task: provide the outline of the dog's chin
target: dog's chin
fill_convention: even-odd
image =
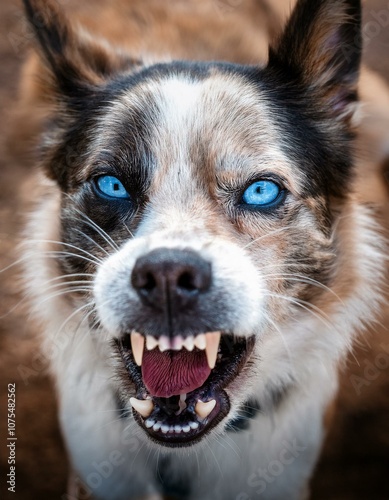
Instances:
[[[198,387],[192,377],[188,392],[176,388],[174,381],[169,389],[164,390],[158,380],[153,380],[153,373],[146,373],[145,362],[140,366],[135,362],[130,334],[125,335],[121,340],[117,342],[117,347],[126,369],[128,375],[135,386],[136,398],[131,400],[134,419],[150,439],[160,445],[168,447],[186,447],[196,444],[224,419],[228,416],[230,409],[230,401],[226,391],[228,387],[239,375],[252,354],[255,343],[254,335],[248,338],[237,338],[233,335],[224,333],[221,337],[217,354],[216,363],[213,369],[207,369],[205,381],[201,381],[201,376],[196,380],[201,382]],[[190,366],[196,363],[201,365],[202,358],[206,353],[195,347],[192,352],[183,351],[180,365],[176,370],[185,371],[187,365],[190,373]],[[175,372],[174,357],[178,354],[173,351],[167,351],[162,354],[171,357],[172,371]],[[161,355],[156,347],[156,359]],[[158,378],[158,367],[154,376]]]

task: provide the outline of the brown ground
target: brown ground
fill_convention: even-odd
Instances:
[[[37,343],[34,337],[35,330],[22,306],[0,319],[0,467],[0,498],[37,499],[60,499],[66,490],[67,461],[57,423],[54,392],[50,381],[44,373],[44,363],[39,363]],[[313,483],[313,500],[389,500],[389,368],[379,369],[370,376],[362,375],[368,361],[379,365],[389,358],[389,337],[385,327],[377,325],[377,331],[369,340],[372,348],[362,347],[359,352],[360,368],[351,357],[348,371],[343,377],[342,389],[336,419]],[[23,58],[26,37],[19,7],[10,0],[0,0],[0,188],[0,269],[12,264],[16,258],[15,247],[19,239],[23,219],[28,208],[25,185],[31,167],[17,159],[17,155],[6,157],[5,136],[8,128],[7,115],[15,100],[19,70]],[[6,464],[5,413],[7,383],[17,383],[17,495],[7,495],[5,485]],[[377,33],[372,25],[366,52],[366,62],[389,79],[389,16],[388,21]],[[20,300],[17,271],[13,268],[1,274],[0,301],[0,316],[10,312]],[[371,0],[367,3],[365,25],[382,8],[389,15],[389,0]],[[22,377],[25,368],[35,371],[25,384]],[[363,379],[365,383],[358,396],[355,385]],[[378,357],[386,347],[388,354],[387,358]],[[352,378],[353,373],[360,375],[361,379]],[[386,315],[381,322],[389,324]]]

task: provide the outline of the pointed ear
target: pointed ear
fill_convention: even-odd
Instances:
[[[301,82],[310,93],[321,100],[334,119],[349,123],[356,108],[357,96],[357,88],[361,55],[361,7],[360,0],[299,0],[282,36],[275,48],[270,49],[269,60],[269,66],[284,73],[292,80]]]
[[[49,0],[23,0],[28,20],[38,40],[43,61],[48,71],[48,78],[53,91],[69,97],[80,97],[118,71],[124,70],[140,63],[109,47],[109,45],[96,42],[84,32],[79,32],[74,29],[55,1]]]

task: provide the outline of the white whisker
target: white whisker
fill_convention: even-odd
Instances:
[[[110,255],[108,251],[105,249],[99,244],[91,237],[79,229],[75,229],[75,231],[89,241],[98,248],[104,253],[108,256]]]
[[[90,258],[91,260],[100,265],[103,261],[95,256],[89,252],[75,245],[69,243],[53,240],[36,240],[32,239],[34,240],[27,240],[26,243],[48,243],[57,245],[61,247],[62,246],[75,250],[84,254]],[[51,252],[63,252],[63,250],[52,250]],[[71,255],[76,256],[81,258],[82,256],[72,253],[74,254]],[[43,251],[42,253],[45,252],[50,252],[50,249],[49,251]],[[41,253],[40,251],[37,251],[37,253]]]
[[[327,286],[316,280],[312,278],[305,276],[296,274],[288,273],[274,273],[268,274],[263,275],[263,278],[273,277],[277,277],[286,278],[287,280],[300,282],[314,286],[315,286],[329,292],[330,293],[335,296],[342,305],[345,305],[343,301],[336,292]]]
[[[327,314],[324,313],[321,309],[314,305],[308,302],[298,299],[285,296],[280,294],[272,293],[267,293],[267,295],[275,298],[279,298],[287,301],[305,310],[310,313],[318,319],[327,327],[333,328],[337,331],[336,327],[330,320]],[[321,313],[324,317],[320,316]]]
[[[75,207],[72,208],[80,215],[84,218],[84,223],[85,223],[92,228],[110,245],[113,250],[117,251],[119,248],[118,246],[111,237],[108,233],[107,233],[97,224],[88,216],[83,212]],[[73,201],[73,199],[69,194],[65,193],[63,193],[63,195],[68,197],[69,199]]]
[[[279,327],[278,327],[274,321],[267,316],[266,319],[273,327],[277,332],[280,336],[284,345],[289,360],[291,364],[292,358],[290,350],[285,338]]]
[[[125,223],[123,223],[124,226],[128,232],[131,237],[134,238],[134,235]]]
[[[252,245],[262,240],[280,233],[294,229],[295,228],[289,227],[284,227],[270,232],[255,239],[243,247],[243,249],[247,249],[248,248]]]

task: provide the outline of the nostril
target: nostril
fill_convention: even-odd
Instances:
[[[149,292],[156,288],[157,284],[156,280],[152,273],[151,272],[147,272],[149,273],[146,273],[144,283],[141,288]]]
[[[189,272],[183,272],[179,277],[177,281],[178,288],[184,289],[184,290],[192,292],[198,290],[198,288],[195,283],[195,279],[193,275]]]
[[[138,269],[132,273],[131,281],[134,288],[142,292],[150,292],[157,287],[157,282],[155,277],[152,272],[144,269]]]

